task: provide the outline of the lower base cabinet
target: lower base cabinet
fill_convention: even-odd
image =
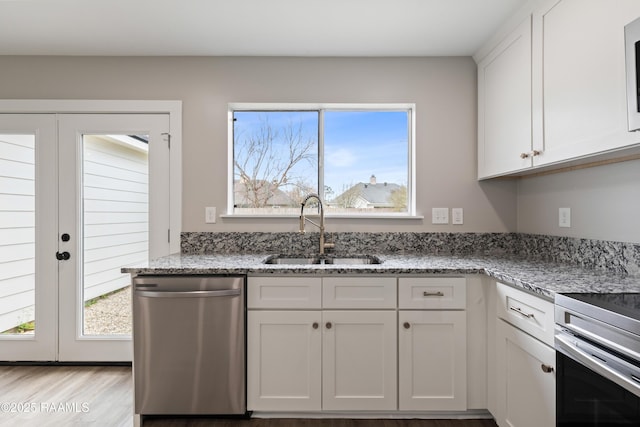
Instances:
[[[467,378],[466,311],[404,311],[400,310],[399,315],[399,410],[467,410]]]
[[[322,408],[326,410],[396,410],[397,382],[396,311],[366,311],[323,311],[323,318],[322,367],[323,365]]]
[[[465,278],[404,278],[363,276],[355,278],[306,278],[250,277],[248,283],[247,342],[247,406],[249,411],[282,412],[351,411],[467,411],[467,355]]]
[[[321,311],[269,311],[249,310],[247,316],[247,406],[249,410],[260,411],[321,411],[322,333],[320,326]]]
[[[497,319],[496,334],[497,350],[496,357],[497,391],[497,424],[502,427],[550,427],[555,426],[555,372],[553,368],[555,364],[555,350],[545,344],[502,320]]]
[[[247,361],[248,379],[248,410],[260,411],[377,410],[395,410],[397,392],[396,311],[257,311],[249,310],[248,315]]]

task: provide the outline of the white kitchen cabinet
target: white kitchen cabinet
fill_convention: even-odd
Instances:
[[[397,358],[396,277],[348,277],[336,278],[300,277],[249,277],[248,282],[247,346],[247,409],[256,411],[381,410],[397,410]],[[340,309],[320,310],[327,307]],[[326,304],[321,303],[323,293]]]
[[[617,149],[640,142],[640,134],[627,132],[625,63],[624,46],[624,26],[640,16],[640,0],[546,0],[533,14],[533,78],[534,108],[538,107],[544,112],[543,125],[534,128],[534,146],[540,146],[541,155],[534,157],[534,165],[544,165],[582,157]]]
[[[478,64],[478,177],[482,178],[499,175],[531,167],[532,163],[532,93],[531,17],[529,16]]]
[[[530,3],[530,12],[517,28],[489,47],[485,46],[480,52],[490,52],[478,60],[478,179],[511,174],[525,174],[542,168],[550,169],[624,156],[625,152],[635,154],[640,143],[640,132],[627,132],[624,26],[640,16],[640,0],[540,0]]]
[[[318,311],[305,311],[249,310],[247,316],[247,406],[249,410],[316,411],[321,409],[321,352],[322,330],[320,326],[322,313]]]
[[[555,353],[554,349],[498,318],[496,328],[496,335],[497,347],[496,355],[497,377],[497,414],[494,415],[500,427],[551,427],[555,426]]]
[[[466,366],[467,360],[466,311],[418,311],[400,310],[398,323],[399,363],[399,410],[467,410],[467,373]]]
[[[323,311],[323,332],[322,355],[323,368],[322,405],[324,410],[397,410],[397,379],[396,312],[391,310],[383,311],[353,310],[339,311]]]
[[[495,302],[495,361],[490,370],[495,373],[495,381],[491,386],[496,398],[491,409],[499,426],[522,427],[555,426],[555,351],[553,347],[554,319],[554,306],[552,302],[532,294],[501,283],[496,283]]]

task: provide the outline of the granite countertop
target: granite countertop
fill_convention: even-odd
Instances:
[[[355,265],[290,265],[280,264],[270,265],[262,263],[270,254],[176,254],[152,260],[145,265],[123,268],[122,272],[137,275],[164,274],[184,275],[193,274],[233,274],[266,275],[311,274],[323,275],[344,274],[354,275],[363,274],[385,274],[394,275],[417,274],[485,274],[501,282],[530,291],[552,301],[556,293],[583,292],[611,293],[630,292],[640,292],[640,277],[617,274],[582,268],[572,265],[528,260],[516,257],[490,257],[430,255],[422,254],[390,255],[377,255],[383,262],[379,264]]]

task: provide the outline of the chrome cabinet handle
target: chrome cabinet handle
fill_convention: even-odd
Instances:
[[[435,296],[444,296],[444,293],[440,291],[433,292],[425,291],[424,290],[423,295],[424,297]]]
[[[527,318],[535,318],[535,315],[532,313],[527,313],[523,312],[521,308],[517,307],[509,307],[509,310],[513,311]]]
[[[541,364],[541,368],[544,373],[552,373],[554,370],[553,366],[548,365],[544,364]]]
[[[524,152],[520,154],[520,158],[523,159],[528,159],[526,158],[538,156],[542,154],[542,151],[538,150],[532,150],[531,152],[527,153]]]

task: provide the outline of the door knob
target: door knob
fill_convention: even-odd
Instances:
[[[61,240],[64,242],[68,242],[70,239],[70,235],[67,233],[65,233],[61,235]]]
[[[56,256],[57,260],[69,260],[70,258],[70,253],[66,251],[61,253],[60,252],[56,252]]]

